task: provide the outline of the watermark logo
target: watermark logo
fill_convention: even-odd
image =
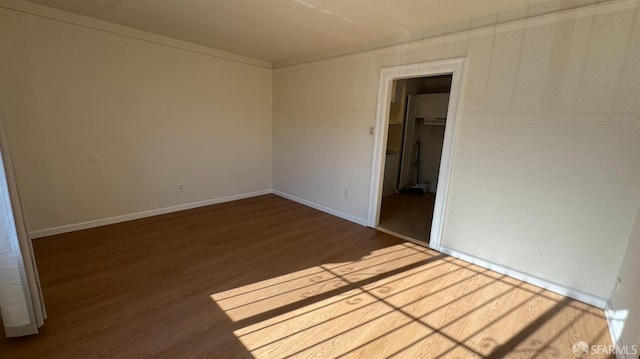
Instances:
[[[611,355],[638,355],[640,352],[640,345],[590,345],[584,341],[579,341],[574,343],[572,347],[572,351],[576,359],[577,358],[586,358],[589,354],[600,355],[604,354]]]
[[[574,343],[572,347],[572,351],[575,357],[577,358],[581,358],[585,357],[589,354],[590,350],[590,347],[586,342],[582,341],[577,341],[579,342]]]

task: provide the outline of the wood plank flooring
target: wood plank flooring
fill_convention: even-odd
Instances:
[[[423,195],[417,194],[400,193],[383,197],[381,207],[380,221],[379,226],[383,228],[409,237],[425,243],[429,242],[431,226],[433,216],[435,197],[435,193],[428,193]]]
[[[570,346],[581,339],[591,344],[611,344],[602,310],[524,283],[272,195],[253,198],[35,240],[34,245],[49,317],[39,336],[0,340],[0,358],[421,358],[574,358]]]

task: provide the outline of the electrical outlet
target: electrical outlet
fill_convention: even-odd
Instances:
[[[178,183],[177,187],[178,191],[179,192],[183,192],[184,190],[184,183]]]

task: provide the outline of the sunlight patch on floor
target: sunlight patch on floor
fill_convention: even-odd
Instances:
[[[416,357],[445,358],[449,357],[480,358],[502,357],[509,353],[522,357],[542,357],[571,355],[572,340],[602,340],[602,338],[582,338],[572,329],[575,321],[602,318],[588,306],[513,279],[440,254],[411,243],[404,243],[373,252],[359,260],[341,263],[329,263],[211,295],[211,299],[226,313],[236,326],[235,335],[255,358],[308,357]]]

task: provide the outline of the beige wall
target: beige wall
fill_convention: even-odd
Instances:
[[[375,118],[375,98],[377,78],[368,76],[373,69],[368,67],[366,54],[274,70],[273,137],[273,190],[278,190],[361,219],[365,224],[373,146],[369,130]],[[345,190],[350,190],[350,197],[345,196]]]
[[[442,245],[603,298],[609,298],[640,201],[640,31],[638,2],[617,2],[612,5],[562,15],[522,21],[324,61],[274,70],[273,165],[275,189],[362,220],[366,220],[371,173],[373,138],[368,131],[375,122],[379,70],[384,67],[458,57],[467,57],[455,152]],[[350,189],[350,198],[344,195],[344,189]]]
[[[79,26],[0,8],[0,105],[3,109],[28,226],[31,231],[264,190],[271,189],[271,134],[272,74],[271,69],[221,58],[176,47],[142,39],[119,35],[86,27],[95,25],[104,27],[101,22],[78,17],[84,25]],[[184,193],[176,191],[179,182],[184,182]],[[136,37],[141,33],[130,30]]]

